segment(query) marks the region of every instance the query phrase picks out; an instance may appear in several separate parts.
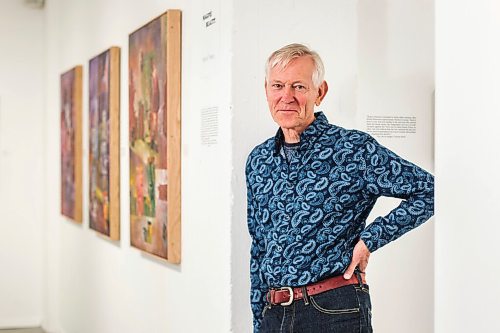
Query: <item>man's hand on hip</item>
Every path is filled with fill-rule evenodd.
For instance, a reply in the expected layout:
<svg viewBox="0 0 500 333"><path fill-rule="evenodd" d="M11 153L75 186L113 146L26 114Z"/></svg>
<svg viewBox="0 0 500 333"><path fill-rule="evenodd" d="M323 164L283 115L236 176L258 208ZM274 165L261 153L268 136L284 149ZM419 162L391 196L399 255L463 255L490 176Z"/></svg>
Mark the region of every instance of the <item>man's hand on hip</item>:
<svg viewBox="0 0 500 333"><path fill-rule="evenodd" d="M344 274L344 278L347 280L351 278L354 272L357 266L363 274L365 272L367 267L370 254L370 252L364 242L360 239L354 248L353 253L352 261L347 269Z"/></svg>

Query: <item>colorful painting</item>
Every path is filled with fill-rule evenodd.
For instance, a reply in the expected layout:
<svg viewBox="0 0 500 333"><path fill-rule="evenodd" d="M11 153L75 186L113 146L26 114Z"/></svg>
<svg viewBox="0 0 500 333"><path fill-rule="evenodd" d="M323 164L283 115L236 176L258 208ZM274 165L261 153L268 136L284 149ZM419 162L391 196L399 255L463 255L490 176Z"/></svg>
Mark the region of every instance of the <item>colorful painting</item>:
<svg viewBox="0 0 500 333"><path fill-rule="evenodd" d="M89 224L90 228L114 240L119 240L119 120L120 48L113 47L89 61Z"/></svg>
<svg viewBox="0 0 500 333"><path fill-rule="evenodd" d="M177 10L170 10L129 35L129 142L130 164L130 229L132 246L174 263L180 263L180 205L181 201L180 160L180 56L181 52L180 35L181 13Z"/></svg>
<svg viewBox="0 0 500 333"><path fill-rule="evenodd" d="M61 145L61 214L77 222L82 222L82 66L77 66L61 75L61 107L60 111Z"/></svg>

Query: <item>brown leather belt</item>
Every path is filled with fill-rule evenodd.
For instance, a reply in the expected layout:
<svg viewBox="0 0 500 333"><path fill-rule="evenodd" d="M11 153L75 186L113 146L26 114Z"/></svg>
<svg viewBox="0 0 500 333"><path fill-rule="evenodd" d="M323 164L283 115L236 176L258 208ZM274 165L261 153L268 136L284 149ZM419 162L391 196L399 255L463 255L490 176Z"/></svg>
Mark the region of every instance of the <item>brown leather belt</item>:
<svg viewBox="0 0 500 333"><path fill-rule="evenodd" d="M349 285L359 285L360 283L355 273L348 281L342 275L336 276L302 287L284 287L277 289L270 289L266 297L269 303L273 305L281 305L285 306L290 305L293 301L302 299L304 298L303 289L306 289L307 295L310 296L316 295L327 291ZM360 274L363 284L367 284L364 278L364 274Z"/></svg>

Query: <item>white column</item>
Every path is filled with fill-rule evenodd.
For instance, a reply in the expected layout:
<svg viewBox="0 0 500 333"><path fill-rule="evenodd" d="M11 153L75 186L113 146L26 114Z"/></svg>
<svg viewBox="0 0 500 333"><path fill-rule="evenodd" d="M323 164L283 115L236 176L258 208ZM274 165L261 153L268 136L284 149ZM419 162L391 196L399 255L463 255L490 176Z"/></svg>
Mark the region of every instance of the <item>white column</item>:
<svg viewBox="0 0 500 333"><path fill-rule="evenodd" d="M500 199L500 157L499 152L500 132L498 128L500 120L500 2L492 0L464 1L449 0L437 0L436 5L436 174L437 178L436 199L436 294L435 333L500 332L498 313L500 306L500 260L499 251L500 219L499 215Z"/></svg>

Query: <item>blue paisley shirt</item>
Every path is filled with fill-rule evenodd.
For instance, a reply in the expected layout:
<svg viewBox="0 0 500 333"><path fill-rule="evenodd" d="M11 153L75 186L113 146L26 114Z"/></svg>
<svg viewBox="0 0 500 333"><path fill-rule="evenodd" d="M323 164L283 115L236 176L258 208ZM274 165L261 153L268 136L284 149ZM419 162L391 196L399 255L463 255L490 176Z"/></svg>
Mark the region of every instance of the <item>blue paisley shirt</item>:
<svg viewBox="0 0 500 333"><path fill-rule="evenodd" d="M419 167L405 160L380 144L368 134L357 130L348 130L329 123L325 115L320 112L315 114L316 120L300 135L300 147L285 157L282 150L284 141L283 133L279 129L276 136L255 147L248 157L246 167L248 228L252 238L250 270L251 274L251 303L254 316L254 330L258 333L268 288L288 286L303 286L333 275L342 274L349 265L355 244L361 238L372 252L392 241L429 219L434 211L434 177ZM376 218L368 227L365 222L376 201L381 195L403 199L399 205L385 216Z"/></svg>

